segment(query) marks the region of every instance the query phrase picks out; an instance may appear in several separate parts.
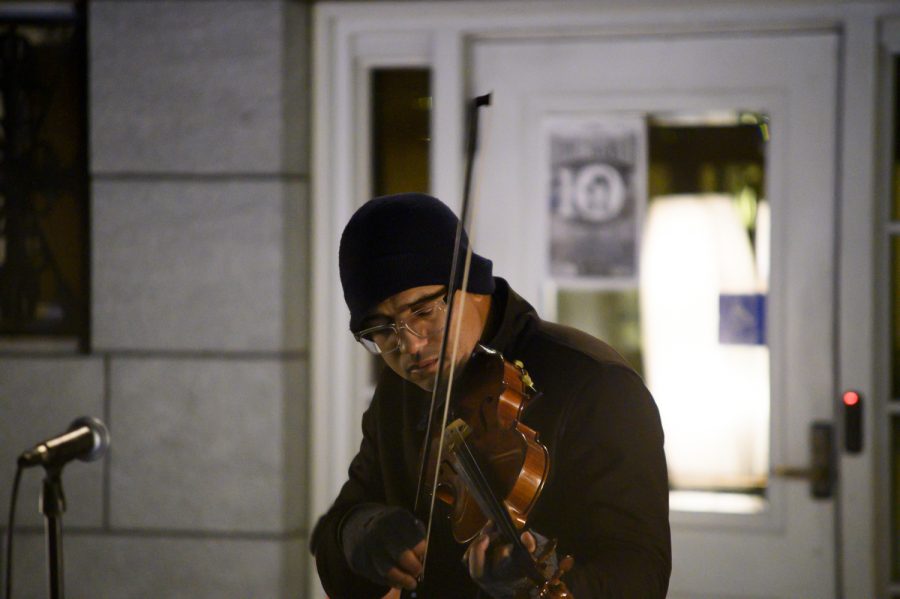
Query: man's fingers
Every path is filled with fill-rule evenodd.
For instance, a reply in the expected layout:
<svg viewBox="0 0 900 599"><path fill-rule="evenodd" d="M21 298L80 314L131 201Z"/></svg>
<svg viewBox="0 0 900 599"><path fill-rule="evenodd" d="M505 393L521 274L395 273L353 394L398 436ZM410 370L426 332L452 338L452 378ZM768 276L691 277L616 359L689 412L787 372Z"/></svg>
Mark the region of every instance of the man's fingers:
<svg viewBox="0 0 900 599"><path fill-rule="evenodd" d="M484 570L486 551L490 543L490 537L483 531L470 545L467 550L469 575L474 579L479 579L484 575Z"/></svg>
<svg viewBox="0 0 900 599"><path fill-rule="evenodd" d="M422 562L424 558L426 549L426 542L423 538L419 543L412 548L412 551L420 562Z"/></svg>
<svg viewBox="0 0 900 599"><path fill-rule="evenodd" d="M490 524L483 528L480 534L469 545L464 555L464 559L467 563L470 576L477 581L484 577L487 569L492 572L496 571L503 561L509 559L512 553L513 545L504 543L495 543L492 547L492 542L496 540L492 537L499 537L499 533ZM520 536L521 541L528 552L534 554L538 545L536 537L528 531L523 531Z"/></svg>
<svg viewBox="0 0 900 599"><path fill-rule="evenodd" d="M416 588L417 582L415 578L395 567L393 567L387 571L386 577L391 587L402 588L409 590L412 590Z"/></svg>
<svg viewBox="0 0 900 599"><path fill-rule="evenodd" d="M397 566L402 572L411 576L416 577L420 575L422 569L422 565L420 559L414 552L414 550L407 549L400 554L397 561Z"/></svg>
<svg viewBox="0 0 900 599"><path fill-rule="evenodd" d="M521 534L520 537L525 547L529 553L533 554L537 548L537 544L536 540L530 532L526 531Z"/></svg>
<svg viewBox="0 0 900 599"><path fill-rule="evenodd" d="M421 574L423 569L422 558L425 548L425 543L422 541L412 548L404 550L396 559L396 562L387 571L384 575L388 582L392 587L410 590L416 589L417 579Z"/></svg>

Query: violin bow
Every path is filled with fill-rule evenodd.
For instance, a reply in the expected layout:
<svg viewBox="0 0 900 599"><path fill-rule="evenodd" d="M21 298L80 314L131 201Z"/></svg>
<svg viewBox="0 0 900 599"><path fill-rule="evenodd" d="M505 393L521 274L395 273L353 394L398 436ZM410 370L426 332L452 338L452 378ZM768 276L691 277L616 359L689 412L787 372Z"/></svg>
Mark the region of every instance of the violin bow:
<svg viewBox="0 0 900 599"><path fill-rule="evenodd" d="M414 512L418 515L426 481L435 423L435 413L439 406L439 398L443 398L443 414L441 420L435 472L431 487L430 499L427 516L425 553L422 560L422 577L424 577L432 526L445 430L448 418L453 376L458 348L459 335L464 303L461 301L451 357L450 372L444 377L444 365L447 358L449 334L453 320L455 292L460 288L466 290L471 262L472 246L471 238L468 243L463 268L463 279L460 287L456 286L460 264L460 249L463 233L470 220L471 190L475 154L477 152L479 108L490 105L491 98L488 94L473 98L468 109L468 121L466 147L466 163L462 204L455 236L450 276L447 287L448 306L445 317L444 332L438 359L436 379L433 387L421 460L414 507Z"/></svg>

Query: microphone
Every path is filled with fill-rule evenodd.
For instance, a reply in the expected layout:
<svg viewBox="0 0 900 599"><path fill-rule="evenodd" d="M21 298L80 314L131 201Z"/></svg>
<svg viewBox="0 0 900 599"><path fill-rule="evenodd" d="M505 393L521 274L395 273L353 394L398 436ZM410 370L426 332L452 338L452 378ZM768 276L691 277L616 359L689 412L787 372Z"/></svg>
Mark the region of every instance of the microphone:
<svg viewBox="0 0 900 599"><path fill-rule="evenodd" d="M77 459L88 462L100 459L108 449L110 442L108 429L101 420L93 417L84 416L77 419L72 422L67 432L46 440L23 452L18 459L18 466L24 468L39 465L46 467L60 467L73 459Z"/></svg>

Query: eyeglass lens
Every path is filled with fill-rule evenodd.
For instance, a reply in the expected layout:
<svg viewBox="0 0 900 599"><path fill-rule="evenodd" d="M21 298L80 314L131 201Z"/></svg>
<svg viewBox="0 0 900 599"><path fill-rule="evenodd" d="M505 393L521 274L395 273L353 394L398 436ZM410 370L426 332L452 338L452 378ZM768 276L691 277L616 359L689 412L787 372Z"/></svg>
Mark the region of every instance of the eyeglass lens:
<svg viewBox="0 0 900 599"><path fill-rule="evenodd" d="M446 306L442 298L414 311L407 319L398 319L398 323L378 327L365 332L360 335L360 340L366 348L374 353L386 353L396 350L400 344L400 330L404 328L416 337L423 338L439 333L443 329L444 321L442 317Z"/></svg>

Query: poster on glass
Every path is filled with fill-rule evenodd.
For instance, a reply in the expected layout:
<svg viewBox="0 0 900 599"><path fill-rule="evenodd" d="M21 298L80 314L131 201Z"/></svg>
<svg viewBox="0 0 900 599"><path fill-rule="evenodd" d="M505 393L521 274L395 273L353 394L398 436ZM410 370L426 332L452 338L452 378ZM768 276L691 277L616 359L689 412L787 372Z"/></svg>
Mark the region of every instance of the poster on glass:
<svg viewBox="0 0 900 599"><path fill-rule="evenodd" d="M556 285L605 288L611 287L626 288L637 286L637 277L640 225L646 202L647 157L645 119L637 115L595 115L589 116L548 118L544 126L545 153L549 169L548 207L549 211L549 272Z"/></svg>

